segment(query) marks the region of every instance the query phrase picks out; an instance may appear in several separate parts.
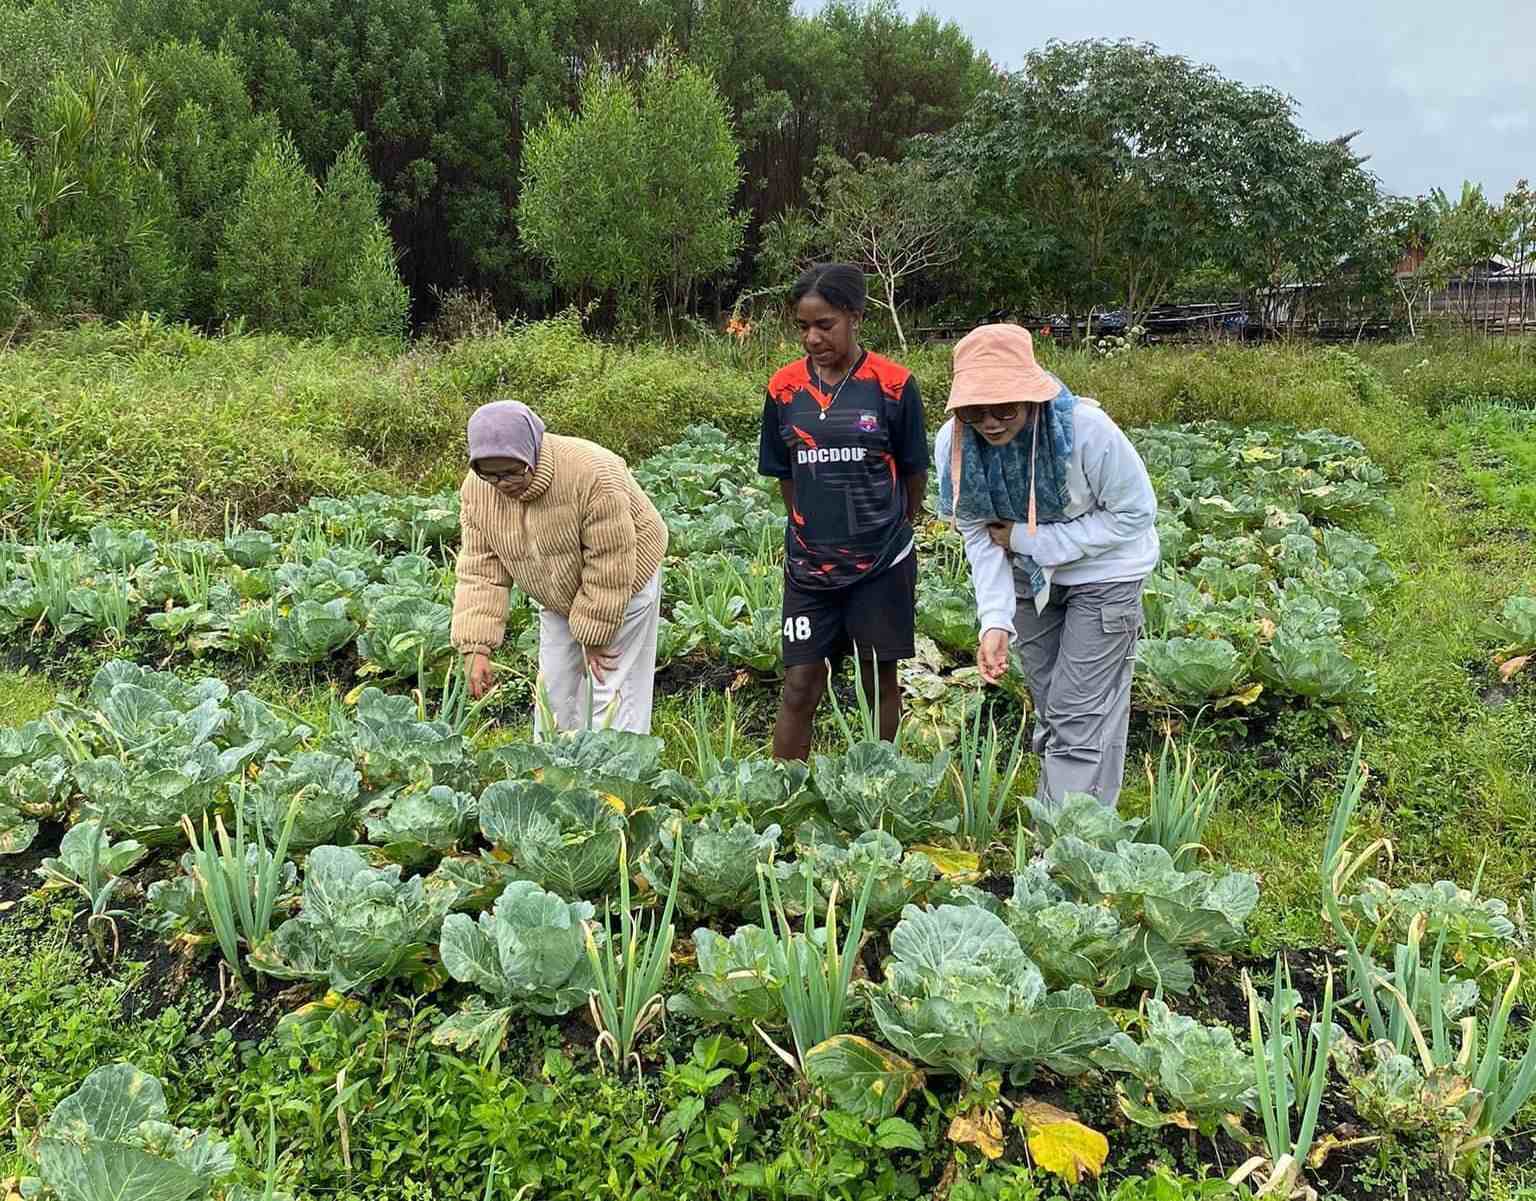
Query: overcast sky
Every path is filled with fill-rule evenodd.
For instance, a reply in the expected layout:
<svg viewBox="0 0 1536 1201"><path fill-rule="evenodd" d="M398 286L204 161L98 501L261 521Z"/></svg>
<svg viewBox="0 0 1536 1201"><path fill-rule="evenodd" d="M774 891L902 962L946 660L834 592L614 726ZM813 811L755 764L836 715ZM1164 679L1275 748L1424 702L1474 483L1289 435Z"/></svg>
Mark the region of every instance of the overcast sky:
<svg viewBox="0 0 1536 1201"><path fill-rule="evenodd" d="M1297 99L1302 126L1319 138L1363 128L1354 144L1389 191L1411 195L1439 186L1457 194L1464 178L1479 183L1497 201L1520 177L1536 180L1536 0L1460 0L1459 4L1419 0L1220 0L1163 0L1151 4L1084 0L899 0L909 14L925 9L958 23L992 59L1013 70L1026 52L1052 38L1131 37L1212 65L1230 78L1277 88Z"/></svg>

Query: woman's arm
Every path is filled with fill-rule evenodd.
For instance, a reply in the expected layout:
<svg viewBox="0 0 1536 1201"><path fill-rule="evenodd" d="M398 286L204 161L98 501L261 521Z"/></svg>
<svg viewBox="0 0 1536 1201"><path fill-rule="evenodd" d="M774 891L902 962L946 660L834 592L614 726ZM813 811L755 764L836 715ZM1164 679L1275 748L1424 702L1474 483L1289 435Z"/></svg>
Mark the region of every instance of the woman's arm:
<svg viewBox="0 0 1536 1201"><path fill-rule="evenodd" d="M463 654L488 654L503 642L508 611L510 576L480 527L468 516L466 505L461 511L461 546L456 565L456 579L451 626L451 643Z"/></svg>
<svg viewBox="0 0 1536 1201"><path fill-rule="evenodd" d="M961 522L959 526L971 571L976 600L979 629L982 634L992 629L1002 629L1012 636L1016 633L1014 618L1017 600L1012 568L1007 553L990 539L985 523Z"/></svg>
<svg viewBox="0 0 1536 1201"><path fill-rule="evenodd" d="M781 497L787 515L794 512L794 482L792 478L781 478L779 481Z"/></svg>
<svg viewBox="0 0 1536 1201"><path fill-rule="evenodd" d="M1039 524L1033 535L1022 521L1014 524L1010 538L1011 549L1034 559L1042 567L1054 568L1105 553L1136 540L1155 524L1158 505L1147 471L1137 451L1119 428L1107 419L1082 423L1078 426L1083 437L1082 468L1096 505L1091 511L1070 521Z"/></svg>
<svg viewBox="0 0 1536 1201"><path fill-rule="evenodd" d="M637 552L637 541L625 469L606 468L599 472L589 491L581 540L583 558L580 587L567 617L573 638L585 647L606 647L622 625L624 613L634 593Z"/></svg>
<svg viewBox="0 0 1536 1201"><path fill-rule="evenodd" d="M992 541L986 523L977 521L959 521L957 525L963 541L975 591L980 632L983 636L991 629L1005 630L1011 638L1015 633L1014 616L1017 600L1011 564L1006 550ZM955 422L950 421L940 428L936 438L935 457L939 471L947 471Z"/></svg>
<svg viewBox="0 0 1536 1201"><path fill-rule="evenodd" d="M892 428L892 443L893 455L905 487L905 508L907 521L915 525L919 519L926 494L929 457L923 403L915 376L909 376L903 388L900 400L898 417Z"/></svg>

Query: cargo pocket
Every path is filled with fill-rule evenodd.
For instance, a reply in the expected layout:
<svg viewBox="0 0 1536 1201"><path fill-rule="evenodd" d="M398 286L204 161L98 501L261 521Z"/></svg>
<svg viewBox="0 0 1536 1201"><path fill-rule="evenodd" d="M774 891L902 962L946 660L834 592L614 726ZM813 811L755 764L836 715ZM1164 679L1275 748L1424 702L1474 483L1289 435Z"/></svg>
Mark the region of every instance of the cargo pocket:
<svg viewBox="0 0 1536 1201"><path fill-rule="evenodd" d="M1143 609L1139 600L1132 603L1108 605L1101 610L1101 629L1106 636L1125 639L1127 644L1125 654L1126 659L1134 659L1138 635L1143 621Z"/></svg>

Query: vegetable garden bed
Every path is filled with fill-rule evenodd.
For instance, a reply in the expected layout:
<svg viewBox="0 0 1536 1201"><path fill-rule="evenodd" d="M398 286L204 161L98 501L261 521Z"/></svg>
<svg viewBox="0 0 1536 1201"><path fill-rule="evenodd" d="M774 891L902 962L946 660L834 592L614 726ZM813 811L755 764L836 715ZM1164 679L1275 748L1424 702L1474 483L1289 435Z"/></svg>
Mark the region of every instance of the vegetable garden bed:
<svg viewBox="0 0 1536 1201"><path fill-rule="evenodd" d="M490 718L519 711L532 690L533 608L514 597L499 703L469 705L447 637L456 515L453 497L320 500L209 542L99 526L80 537L0 545L0 623L25 651L75 646L106 662L44 718L0 733L0 913L35 912L34 886L83 910L74 932L107 972L126 959L149 965L119 1002L123 1021L150 1021L194 995L200 1026L280 1049L357 1034L376 1012L433 1015L419 1041L456 1070L558 1089L567 1071L665 1080L666 1112L647 1113L637 1084L635 1129L658 1123L658 1155L709 1161L712 1189L645 1195L1031 1197L1102 1170L1124 1190L1152 1159L1228 1175L1254 1156L1252 1180L1346 1196L1461 1195L1536 1086L1536 1059L1507 965L1530 948L1507 906L1453 885L1394 888L1368 877L1373 852L1345 847L1365 773L1350 777L1318 879L1334 935L1351 954L1291 953L1286 992L1245 928L1261 883L1198 853L1205 780L1193 761L1166 754L1153 784L1171 803L1149 820L1116 816L1085 797L1050 806L1029 799L1008 747L1024 701L1017 684L982 707L973 674L974 611L961 556L936 525L922 530L921 656L902 671L910 724L897 748L874 742L855 713L807 767L768 762L738 721L778 669L779 510L740 446L698 428L637 470L673 530L661 651L668 686L722 692L664 740L592 731L537 746L499 734ZM1373 682L1352 653L1393 573L1351 523L1384 507L1384 479L1356 442L1331 435L1205 425L1135 432L1162 499L1163 565L1150 581L1137 706L1171 728L1199 719L1262 725L1284 711L1368 702ZM70 1188L77 1167L124 1156L175 1195L234 1197L261 1174L260 1137L243 1135L239 1165L209 1140L169 1132L149 1079L119 1067L88 1079L25 1149L57 1196L115 1196ZM510 1154L501 1179L488 1153L468 1171L487 1196L538 1195L542 1176ZM281 680L335 685L324 719L265 697L274 660ZM1525 608L1504 612L1505 662L1519 658ZM1227 1185L1173 1185L1130 1196L1228 1196ZM267 1173L293 1191L314 1187L299 1163ZM128 1130L112 1116L126 1090L145 1100ZM1279 1131L1267 1089L1297 1094ZM1300 1131L1312 1093L1314 1163ZM350 1147L342 1077L337 1131Z"/></svg>

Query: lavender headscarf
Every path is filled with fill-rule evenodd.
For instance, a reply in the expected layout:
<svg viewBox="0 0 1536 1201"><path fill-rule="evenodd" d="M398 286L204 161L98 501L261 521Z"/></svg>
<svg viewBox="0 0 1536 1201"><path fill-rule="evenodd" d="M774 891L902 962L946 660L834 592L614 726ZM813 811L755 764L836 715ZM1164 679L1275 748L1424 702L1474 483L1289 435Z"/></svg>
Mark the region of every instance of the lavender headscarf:
<svg viewBox="0 0 1536 1201"><path fill-rule="evenodd" d="M472 414L468 423L468 454L471 462L492 457L508 457L527 464L530 470L536 468L545 430L545 423L527 406L521 402L506 400L484 404Z"/></svg>

